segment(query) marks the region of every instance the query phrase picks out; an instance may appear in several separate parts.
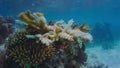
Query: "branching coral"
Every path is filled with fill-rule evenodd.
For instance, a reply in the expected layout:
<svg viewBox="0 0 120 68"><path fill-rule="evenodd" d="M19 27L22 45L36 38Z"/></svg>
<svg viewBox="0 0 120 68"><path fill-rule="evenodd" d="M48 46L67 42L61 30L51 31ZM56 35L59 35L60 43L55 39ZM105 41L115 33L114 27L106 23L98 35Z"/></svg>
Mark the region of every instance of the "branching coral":
<svg viewBox="0 0 120 68"><path fill-rule="evenodd" d="M71 26L74 21L72 20L74 19L69 20L68 23L69 24L64 24L64 22L65 21L61 20L57 22L56 23L55 25L51 26L46 24L46 20L42 13L35 13L32 15L30 11L26 11L26 12L20 14L19 17L21 19L25 21L28 25L28 27L31 27L36 29L32 29L34 31L35 30L40 34L44 34L43 35L48 32L48 34L50 30L51 31L55 34L53 35L61 38L64 38L69 40L73 38L73 37L77 37L87 40L91 41L92 40L92 36L88 33L83 32L83 31L87 31L86 32L90 30L88 26L85 24L81 25L80 28L76 29L72 29L72 27ZM39 30L36 30L37 28ZM29 29L31 28L27 28ZM50 33L49 35L51 35Z"/></svg>
<svg viewBox="0 0 120 68"><path fill-rule="evenodd" d="M37 40L33 39L27 39L25 35L26 34L28 34L24 31L20 31L22 32L17 32L14 34L12 38L10 38L6 44L7 50L7 54L8 58L12 59L13 60L18 63L19 63L20 66L24 66L26 64L32 64L30 65L35 66L36 64L40 64L41 63L46 59L53 55L55 53L55 49L53 45L52 44L48 46L46 46L43 44L39 44L35 42ZM30 43L25 43L28 42Z"/></svg>
<svg viewBox="0 0 120 68"><path fill-rule="evenodd" d="M44 62L46 66L47 61L53 59L55 55L59 57L60 55L65 57L66 61L65 60L65 64L69 62L70 61L75 60L77 63L79 59L81 63L85 61L86 60L86 56L84 52L84 48L81 48L80 45L84 46L80 43L84 42L85 44L86 40L88 41L92 41L92 37L91 34L88 33L88 30L89 28L86 27L86 25L80 26L74 26L74 28L72 27L73 19L69 20L67 24L65 24L63 20L58 21L54 24L50 25L48 25L46 20L43 14L38 12L33 14L29 11L24 11L26 12L22 12L19 16L20 19L26 23L22 24L26 26L25 27L24 30L23 30L16 32L9 38L7 44L6 42L7 52L8 59L10 59L17 63L21 66L23 67L24 66L27 64L29 64L32 66L38 65L43 66ZM61 52L63 53L58 55L58 53L61 53ZM86 30L87 32L83 32ZM51 61L50 61L51 63L53 62ZM67 57L70 56L69 58ZM62 59L61 56L60 58ZM82 60L83 59L85 60Z"/></svg>

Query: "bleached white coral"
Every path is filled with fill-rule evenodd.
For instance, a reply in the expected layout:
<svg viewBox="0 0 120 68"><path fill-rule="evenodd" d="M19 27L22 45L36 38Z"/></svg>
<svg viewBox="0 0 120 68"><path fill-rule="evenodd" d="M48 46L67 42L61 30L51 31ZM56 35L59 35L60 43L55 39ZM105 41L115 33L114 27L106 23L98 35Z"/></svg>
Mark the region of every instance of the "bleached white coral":
<svg viewBox="0 0 120 68"><path fill-rule="evenodd" d="M50 30L54 30L55 28L55 26L49 26L51 25L47 26L47 29Z"/></svg>
<svg viewBox="0 0 120 68"><path fill-rule="evenodd" d="M74 21L73 19L70 19L67 24L63 24L64 30L71 29L71 27Z"/></svg>
<svg viewBox="0 0 120 68"><path fill-rule="evenodd" d="M92 37L90 33L86 33L82 31L78 28L74 29L72 29L72 25L74 22L74 20L72 19L69 20L67 24L65 24L64 20L60 20L58 21L53 25L47 25L47 23L46 19L42 13L34 13L33 16L34 20L35 18L34 22L39 23L34 25L40 25L38 26L42 28L41 29L47 30L48 32L44 34L40 35L42 34L30 35L26 35L27 38L39 38L39 41L42 41L40 42L48 46L49 45L55 41L56 39L59 40L60 38L69 40L70 41L74 41L75 39L73 38L77 38L77 43L78 42L80 42L78 40L85 40L92 41L93 38Z"/></svg>
<svg viewBox="0 0 120 68"><path fill-rule="evenodd" d="M53 41L49 39L44 37L40 37L39 40L42 42L40 43L47 45L45 46L49 46Z"/></svg>
<svg viewBox="0 0 120 68"><path fill-rule="evenodd" d="M89 33L83 32L77 29L73 30L71 30L70 33L71 34L76 37L80 37L82 39L87 40L91 42L93 39L92 35Z"/></svg>
<svg viewBox="0 0 120 68"><path fill-rule="evenodd" d="M41 41L41 43L46 44L44 45L49 46L53 41L47 38L47 36L50 34L48 33L47 33L43 35L39 34L33 35L26 35L27 38L39 38L39 40L35 42L37 42Z"/></svg>
<svg viewBox="0 0 120 68"><path fill-rule="evenodd" d="M60 27L64 24L64 20L60 20L56 22L55 25L55 26L59 26Z"/></svg>
<svg viewBox="0 0 120 68"><path fill-rule="evenodd" d="M70 35L64 32L62 32L57 35L61 38L67 39L71 41L73 41L73 36Z"/></svg>
<svg viewBox="0 0 120 68"><path fill-rule="evenodd" d="M93 39L92 35L89 33L85 33L83 32L80 37L85 40L87 40L91 42Z"/></svg>
<svg viewBox="0 0 120 68"><path fill-rule="evenodd" d="M35 20L33 21L38 22L41 20L45 23L47 22L47 21L43 14L41 13L37 13L33 13L33 16ZM37 14L38 14L40 15L38 16Z"/></svg>
<svg viewBox="0 0 120 68"><path fill-rule="evenodd" d="M75 20L71 19L66 23L65 24L64 20L60 20L58 21L53 25L48 25L46 19L42 13L37 13L39 12L32 14L29 12L27 13L31 15L24 14L26 13L20 14L19 18L25 21L26 22L25 25L27 25L30 29L31 27L35 30L33 32L35 31L35 33L39 33L38 34L30 35L26 35L27 38L34 38L39 40L37 40L38 44L40 42L48 46L49 45L55 41L60 41L58 40L65 39L71 41L75 41L80 44L82 43L80 42L83 42L87 40L89 41L93 41L91 40L93 39L90 33L88 33L86 33L85 30L87 30L88 31L86 32L90 31L86 29L88 28L86 27L88 26L84 25L83 26L87 28L84 29L80 28L81 26L77 26L76 24L73 28L72 26L74 22L74 21ZM36 29L38 30L36 31L35 29ZM17 22L19 22L18 20Z"/></svg>
<svg viewBox="0 0 120 68"><path fill-rule="evenodd" d="M81 35L81 31L78 29L70 29L66 31L68 33L76 37L79 37Z"/></svg>
<svg viewBox="0 0 120 68"><path fill-rule="evenodd" d="M41 34L38 34L34 35L26 35L26 38L38 38L42 36Z"/></svg>
<svg viewBox="0 0 120 68"><path fill-rule="evenodd" d="M91 42L93 39L92 35L89 33L83 32L78 29L71 29L67 30L67 34L68 32L71 36L72 35L76 37L80 37L82 39L87 40Z"/></svg>

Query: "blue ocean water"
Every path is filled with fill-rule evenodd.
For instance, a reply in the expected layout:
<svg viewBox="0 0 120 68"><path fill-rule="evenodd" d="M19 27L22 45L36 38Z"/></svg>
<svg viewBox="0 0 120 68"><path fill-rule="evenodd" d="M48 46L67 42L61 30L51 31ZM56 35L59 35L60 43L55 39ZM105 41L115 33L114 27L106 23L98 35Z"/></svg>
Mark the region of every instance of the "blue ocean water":
<svg viewBox="0 0 120 68"><path fill-rule="evenodd" d="M75 23L80 23L85 22L91 24L89 25L94 25L94 23L98 22L102 23L105 22L109 22L112 26L112 30L116 37L118 38L119 36L119 29L120 23L119 25L120 19L120 0L49 0L51 1L47 0L16 0L18 1L14 0L0 0L0 15L6 16L11 15L17 18L17 15L21 12L29 9L30 10L34 12L36 11L39 12L43 12L48 20L58 20L63 19L67 21L68 20L72 18L77 22Z"/></svg>
<svg viewBox="0 0 120 68"><path fill-rule="evenodd" d="M116 46L112 49L108 50L101 49L101 46L104 44L96 44L98 43L93 44L92 43L89 45L90 47L88 47L86 52L91 56L91 54L92 54L96 55L97 59L98 60L103 63L107 65L108 65L109 68L120 68L120 57L119 53L120 41L119 42L120 38L120 0L0 0L0 15L5 16L14 16L17 20L17 15L21 12L22 12L26 10L30 10L34 12L40 12L44 13L44 14L48 21L55 21L63 19L64 20L67 22L69 19L73 18L75 22L76 23L78 24L85 23L89 24L92 30L94 30L94 25L95 27L96 23L100 23L103 24L107 22L107 26L108 24L110 25L110 29L113 37L114 37L114 41L115 44L112 44L112 46ZM89 62L93 62L97 60L90 57L91 61L90 59ZM107 28L103 28L103 30L99 30L100 33L104 30L108 29ZM104 37L108 35L104 35L104 33L100 36ZM109 42L107 41L108 39L105 40L108 42L106 43L111 43L111 41ZM94 46L94 45L97 47L91 47ZM100 26L103 26L101 25L97 24ZM109 35L109 30L108 33ZM113 38L109 38L112 39L113 39ZM94 39L93 42L94 43ZM99 38L98 39L99 41ZM109 49L109 46L108 47Z"/></svg>

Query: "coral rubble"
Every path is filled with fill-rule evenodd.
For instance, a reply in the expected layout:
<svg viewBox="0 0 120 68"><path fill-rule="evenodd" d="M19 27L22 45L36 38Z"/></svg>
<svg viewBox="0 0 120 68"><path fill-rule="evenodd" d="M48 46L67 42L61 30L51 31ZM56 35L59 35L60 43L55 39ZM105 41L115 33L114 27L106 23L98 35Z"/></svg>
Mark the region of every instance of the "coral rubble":
<svg viewBox="0 0 120 68"><path fill-rule="evenodd" d="M31 66L32 67L47 68L61 68L59 67L68 68L78 68L87 60L87 56L85 52L85 43L91 41L92 41L92 37L90 33L88 33L90 29L89 28L87 25L77 26L72 27L73 21L74 23L73 19L69 20L67 24L65 24L63 20L58 21L55 23L50 22L48 25L46 19L42 13L33 13L33 15L30 11L26 11L21 13L20 13L18 17L23 21L26 22L23 24L25 28L23 30L15 32L13 35L11 35L6 43L6 47L7 63L8 67L12 67L13 68L15 66L19 68L27 67Z"/></svg>

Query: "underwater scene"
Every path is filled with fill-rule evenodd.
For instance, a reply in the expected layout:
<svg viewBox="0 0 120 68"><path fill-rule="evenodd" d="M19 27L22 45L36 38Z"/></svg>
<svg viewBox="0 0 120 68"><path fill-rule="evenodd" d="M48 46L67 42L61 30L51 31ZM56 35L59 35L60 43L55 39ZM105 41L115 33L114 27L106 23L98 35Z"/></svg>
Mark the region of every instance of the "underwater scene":
<svg viewBox="0 0 120 68"><path fill-rule="evenodd" d="M120 35L120 0L0 0L0 68L120 68Z"/></svg>

